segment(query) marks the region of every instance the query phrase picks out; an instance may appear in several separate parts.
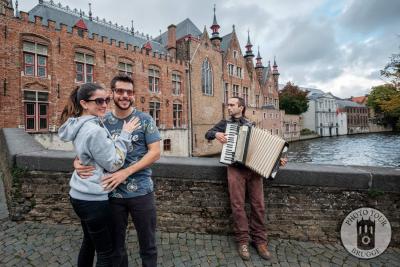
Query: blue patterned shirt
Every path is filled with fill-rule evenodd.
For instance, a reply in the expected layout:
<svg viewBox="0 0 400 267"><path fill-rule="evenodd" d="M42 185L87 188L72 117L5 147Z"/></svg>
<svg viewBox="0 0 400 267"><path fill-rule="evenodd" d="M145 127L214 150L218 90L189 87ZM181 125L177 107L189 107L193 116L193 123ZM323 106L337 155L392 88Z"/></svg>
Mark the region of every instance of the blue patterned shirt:
<svg viewBox="0 0 400 267"><path fill-rule="evenodd" d="M128 150L126 159L123 168L127 168L129 166L134 164L142 158L148 151L147 145L161 140L159 132L152 117L146 113L135 110L129 116L123 119L116 118L110 111L104 116L104 124L114 138L118 137L120 135L124 121L128 121L133 117L139 117L141 125L139 129L135 130L132 134L132 146ZM151 178L152 170L148 167L147 167L131 175L114 190L110 192L109 197L114 198L130 198L148 194L154 190L153 183Z"/></svg>

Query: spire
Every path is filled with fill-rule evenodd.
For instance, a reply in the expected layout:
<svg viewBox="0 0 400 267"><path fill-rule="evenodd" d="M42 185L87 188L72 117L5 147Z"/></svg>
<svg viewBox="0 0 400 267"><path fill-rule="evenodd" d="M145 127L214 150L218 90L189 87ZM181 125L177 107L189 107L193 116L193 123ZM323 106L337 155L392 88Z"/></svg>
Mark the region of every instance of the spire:
<svg viewBox="0 0 400 267"><path fill-rule="evenodd" d="M214 3L214 14L213 21L213 25L218 25L216 18L216 12L215 14L216 9L216 5Z"/></svg>
<svg viewBox="0 0 400 267"><path fill-rule="evenodd" d="M134 35L134 31L133 20L131 20L131 27L130 31L132 35ZM160 33L160 35L161 35L161 34Z"/></svg>
<svg viewBox="0 0 400 267"><path fill-rule="evenodd" d="M253 50L252 52L252 48L253 44L252 46L250 39L249 30L248 31L248 38L247 43L245 47L246 47L246 53L244 57L246 58L247 57L254 57Z"/></svg>
<svg viewBox="0 0 400 267"><path fill-rule="evenodd" d="M276 62L276 56L274 56L273 72L274 75L279 75L278 66Z"/></svg>
<svg viewBox="0 0 400 267"><path fill-rule="evenodd" d="M256 61L256 68L263 68L262 61L261 62L262 57L260 55L259 45L258 47L258 51Z"/></svg>
<svg viewBox="0 0 400 267"><path fill-rule="evenodd" d="M213 23L211 27L210 27L212 31L212 36L210 40L212 41L212 40L216 39L220 40L223 38L220 38L219 33L218 31L220 27L217 22L216 15L216 6L214 3L214 12Z"/></svg>
<svg viewBox="0 0 400 267"><path fill-rule="evenodd" d="M207 40L209 38L206 25L204 25L203 33L202 34L202 38L205 38L205 36ZM211 41L214 39L210 39ZM213 38L216 39L218 38Z"/></svg>
<svg viewBox="0 0 400 267"><path fill-rule="evenodd" d="M92 14L91 7L91 3L89 3L89 20L92 21Z"/></svg>
<svg viewBox="0 0 400 267"><path fill-rule="evenodd" d="M248 38L246 47L249 46L253 47L252 46L251 41L250 41L249 28L248 31Z"/></svg>

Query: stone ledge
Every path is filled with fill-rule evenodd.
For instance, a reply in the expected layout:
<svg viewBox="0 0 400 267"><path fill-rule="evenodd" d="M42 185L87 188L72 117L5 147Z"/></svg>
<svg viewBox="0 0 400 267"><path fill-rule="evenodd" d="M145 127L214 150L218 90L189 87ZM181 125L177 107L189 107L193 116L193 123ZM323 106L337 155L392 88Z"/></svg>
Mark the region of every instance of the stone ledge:
<svg viewBox="0 0 400 267"><path fill-rule="evenodd" d="M300 163L288 163L286 167L281 169L274 181L268 181L268 183L277 186L301 186L332 187L357 190L366 190L370 189L391 192L400 192L400 169L380 167L352 166L323 165ZM29 170L68 172L72 171L72 161L75 156L73 152L65 151L47 150L42 146L28 134L21 129L1 129L1 140L3 148L7 153L7 159L10 164ZM220 183L225 181L226 177L226 169L225 165L219 163L217 158L192 158L170 157L162 157L153 167L153 176L163 178L176 178L194 180L201 180Z"/></svg>
<svg viewBox="0 0 400 267"><path fill-rule="evenodd" d="M3 149L6 156L6 160L10 168L15 165L17 155L23 154L36 151L42 151L46 149L42 145L35 141L33 137L26 133L23 129L11 128L2 128L0 131L0 141L1 149Z"/></svg>

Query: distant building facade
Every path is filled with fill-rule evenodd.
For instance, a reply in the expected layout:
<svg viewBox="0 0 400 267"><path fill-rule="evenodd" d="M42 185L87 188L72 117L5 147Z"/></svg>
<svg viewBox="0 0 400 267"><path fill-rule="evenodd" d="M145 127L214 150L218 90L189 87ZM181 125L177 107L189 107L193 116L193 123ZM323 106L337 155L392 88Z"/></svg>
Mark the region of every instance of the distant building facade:
<svg viewBox="0 0 400 267"><path fill-rule="evenodd" d="M302 114L303 120L303 127L316 132L319 136L335 136L339 134L336 112L336 100L334 96L330 93L326 93L320 90L316 89L304 88L300 89L309 91L308 96L308 101L309 107L307 111Z"/></svg>
<svg viewBox="0 0 400 267"><path fill-rule="evenodd" d="M338 108L345 111L347 115L347 134L365 133L369 132L368 119L368 108L364 105L359 104L351 101L349 100L337 100Z"/></svg>

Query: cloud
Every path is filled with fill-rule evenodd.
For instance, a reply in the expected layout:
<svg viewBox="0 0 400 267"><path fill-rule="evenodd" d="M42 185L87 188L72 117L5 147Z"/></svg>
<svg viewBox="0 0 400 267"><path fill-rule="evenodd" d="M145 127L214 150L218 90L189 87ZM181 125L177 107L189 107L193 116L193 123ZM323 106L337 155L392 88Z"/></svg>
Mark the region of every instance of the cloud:
<svg viewBox="0 0 400 267"><path fill-rule="evenodd" d="M175 0L157 0L135 1L121 0L115 3L108 0L97 0L92 3L93 15L109 20L120 25L130 26L133 19L135 29L155 37L159 34L159 30L166 31L168 25L178 23L189 17L202 31L205 24L208 30L212 23L214 2L216 4L217 20L221 27L220 32L221 36L230 33L234 23L243 52L247 39L247 30L249 28L255 54L259 44L264 66L276 55L281 75L280 82L292 81L301 86L308 87L317 86L320 90L329 91L342 97L359 94L363 95L373 86L384 82L380 79L379 72L389 60L391 54L399 51L400 37L399 0L342 0L330 1L312 0L296 2L289 0L274 1L270 0L204 0L200 1L192 0L183 1ZM62 4L88 12L88 2L77 0L62 0ZM37 4L37 1L20 1L18 9L27 11Z"/></svg>
<svg viewBox="0 0 400 267"><path fill-rule="evenodd" d="M378 0L352 0L343 10L343 12L339 18L339 22L342 26L361 33L370 33L376 30L384 29L393 26L399 30L400 22L399 18L400 8L400 1L396 0L388 0L384 1Z"/></svg>

